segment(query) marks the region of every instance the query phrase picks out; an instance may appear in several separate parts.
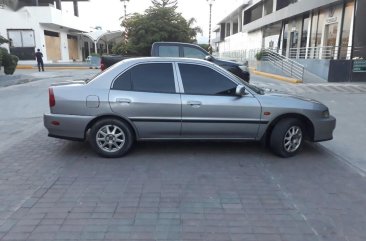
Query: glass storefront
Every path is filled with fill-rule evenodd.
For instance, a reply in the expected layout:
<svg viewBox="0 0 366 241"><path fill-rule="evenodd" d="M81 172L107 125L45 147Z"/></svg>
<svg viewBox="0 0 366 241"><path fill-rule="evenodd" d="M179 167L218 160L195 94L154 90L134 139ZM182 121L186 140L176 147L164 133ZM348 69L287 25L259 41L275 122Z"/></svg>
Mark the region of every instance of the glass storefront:
<svg viewBox="0 0 366 241"><path fill-rule="evenodd" d="M302 26L301 41L300 45L299 58L305 58L306 54L306 49L308 37L308 31L310 23L310 19L309 15L305 15L303 19Z"/></svg>
<svg viewBox="0 0 366 241"><path fill-rule="evenodd" d="M287 48L288 38L288 34L289 24L287 23L285 23L283 27L283 31L282 36L283 36L282 43L282 55L287 55Z"/></svg>
<svg viewBox="0 0 366 241"><path fill-rule="evenodd" d="M345 59L350 58L351 51L351 47L352 43L350 43L351 25L353 17L354 7L354 1L353 1L351 2L350 2L345 5L343 22L342 25L341 41L340 45L339 58L341 59Z"/></svg>

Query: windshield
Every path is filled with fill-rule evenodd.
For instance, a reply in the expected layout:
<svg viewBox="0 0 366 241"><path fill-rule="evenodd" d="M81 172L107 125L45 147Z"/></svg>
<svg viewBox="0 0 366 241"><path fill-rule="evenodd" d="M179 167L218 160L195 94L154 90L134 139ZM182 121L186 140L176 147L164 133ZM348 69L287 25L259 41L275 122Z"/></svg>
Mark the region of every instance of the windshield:
<svg viewBox="0 0 366 241"><path fill-rule="evenodd" d="M228 71L225 71L228 73L236 79L243 85L247 87L253 91L258 94L262 95L266 92L263 89L251 84L250 84L244 80L232 73Z"/></svg>

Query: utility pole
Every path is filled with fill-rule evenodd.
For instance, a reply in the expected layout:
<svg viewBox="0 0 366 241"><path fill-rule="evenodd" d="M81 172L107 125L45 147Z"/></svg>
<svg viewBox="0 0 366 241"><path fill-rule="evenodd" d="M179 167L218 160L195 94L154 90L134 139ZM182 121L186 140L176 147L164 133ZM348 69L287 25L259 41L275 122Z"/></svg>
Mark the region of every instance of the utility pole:
<svg viewBox="0 0 366 241"><path fill-rule="evenodd" d="M124 6L124 19L126 19L127 13L127 2L128 4L129 0L121 0L119 1L123 2Z"/></svg>
<svg viewBox="0 0 366 241"><path fill-rule="evenodd" d="M208 43L209 45L208 49L210 54L212 54L211 38L211 27L212 11L212 6L215 0L207 0L207 1L209 5L209 39Z"/></svg>
<svg viewBox="0 0 366 241"><path fill-rule="evenodd" d="M126 21L127 15L127 3L131 0L121 0L119 1L123 2L124 8L124 21ZM124 35L124 40L126 46L128 42L128 35L127 28L125 28ZM126 48L125 54L127 54L127 50Z"/></svg>

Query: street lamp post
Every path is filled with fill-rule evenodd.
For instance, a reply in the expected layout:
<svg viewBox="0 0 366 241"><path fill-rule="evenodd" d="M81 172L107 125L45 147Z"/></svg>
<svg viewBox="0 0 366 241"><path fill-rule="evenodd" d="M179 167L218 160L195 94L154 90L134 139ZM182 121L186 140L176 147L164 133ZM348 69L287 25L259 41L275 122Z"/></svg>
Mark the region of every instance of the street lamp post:
<svg viewBox="0 0 366 241"><path fill-rule="evenodd" d="M127 5L126 7L127 3L131 0L121 0L119 1L123 2L124 8L124 21L126 21L127 13ZM128 35L127 28L125 28L124 35L124 40L126 46L128 42ZM127 54L127 50L125 50L125 54Z"/></svg>
<svg viewBox="0 0 366 241"><path fill-rule="evenodd" d="M207 1L209 5L209 39L208 43L209 45L208 49L210 54L212 54L211 38L211 26L212 10L212 6L215 0L207 0Z"/></svg>
<svg viewBox="0 0 366 241"><path fill-rule="evenodd" d="M128 4L129 0L121 0L119 1L123 2L124 6L124 17L126 20L127 12L127 2Z"/></svg>

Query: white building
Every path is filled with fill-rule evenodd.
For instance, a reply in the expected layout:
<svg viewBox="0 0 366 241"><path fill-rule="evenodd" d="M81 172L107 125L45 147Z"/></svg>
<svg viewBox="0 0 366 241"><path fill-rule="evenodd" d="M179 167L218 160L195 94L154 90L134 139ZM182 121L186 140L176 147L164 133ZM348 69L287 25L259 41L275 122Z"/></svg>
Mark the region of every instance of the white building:
<svg viewBox="0 0 366 241"><path fill-rule="evenodd" d="M111 32L107 31L101 35L99 29L97 39L92 39L93 34L88 33L88 27L83 26L82 22L78 15L78 1L88 1L86 0L0 0L0 35L10 40L10 44L5 44L1 46L7 48L11 54L18 56L20 60L20 64L34 63L34 54L38 47L43 54L45 63L59 63L85 60L91 53L95 53L97 48L97 53L108 52L108 41L111 41L111 36L107 36ZM62 10L61 5L61 1L73 2L74 12L72 14ZM114 37L121 37L121 35L113 31Z"/></svg>
<svg viewBox="0 0 366 241"><path fill-rule="evenodd" d="M366 59L366 31L364 31L364 19L366 15L366 0L250 0L237 7L221 21L215 30L217 37L213 43L221 56L231 57L240 54L249 59L254 57L255 53L261 49L269 49L275 51L278 55L292 59L301 64L311 72L325 79L346 79L359 80L361 70L366 73L366 62L353 64L352 59ZM338 71L342 62L348 60L347 65L344 69L342 78L332 78L339 76ZM357 65L362 67L353 67Z"/></svg>

